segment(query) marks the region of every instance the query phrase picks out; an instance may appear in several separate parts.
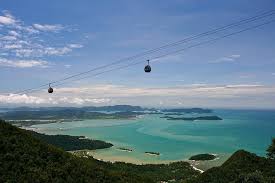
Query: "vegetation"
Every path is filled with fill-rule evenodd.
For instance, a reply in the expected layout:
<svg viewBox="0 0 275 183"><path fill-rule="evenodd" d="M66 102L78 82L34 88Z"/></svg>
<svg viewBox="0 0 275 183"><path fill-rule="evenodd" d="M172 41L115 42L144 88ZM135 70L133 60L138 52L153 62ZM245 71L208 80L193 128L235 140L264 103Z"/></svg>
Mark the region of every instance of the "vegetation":
<svg viewBox="0 0 275 183"><path fill-rule="evenodd" d="M165 116L161 118L166 118L168 120L183 120L188 121L203 120L221 120L223 119L217 116L207 116L191 117L177 117Z"/></svg>
<svg viewBox="0 0 275 183"><path fill-rule="evenodd" d="M123 112L136 111L140 111L149 110L144 108L143 108L139 106L123 105L113 105L115 106L110 106L94 107L83 107L82 109L90 111L118 111Z"/></svg>
<svg viewBox="0 0 275 183"><path fill-rule="evenodd" d="M199 154L197 155L192 156L188 159L191 160L202 160L200 161L208 160L212 160L216 158L216 156L212 154Z"/></svg>
<svg viewBox="0 0 275 183"><path fill-rule="evenodd" d="M145 154L154 155L160 155L160 153L158 152L145 152Z"/></svg>
<svg viewBox="0 0 275 183"><path fill-rule="evenodd" d="M185 162L176 162L168 164L155 164L137 165L128 163L118 162L119 163L108 164L104 164L106 169L112 170L115 171L121 171L127 173L131 172L135 175L141 175L139 176L150 177L153 181L151 182L156 182L158 183L162 181L169 182L174 182L178 183L196 176L200 174L200 173L196 171L191 167L189 163Z"/></svg>
<svg viewBox="0 0 275 183"><path fill-rule="evenodd" d="M100 106L98 107L94 106L90 106L78 108L74 107L42 107L36 108L26 107L8 108L0 108L0 110L7 111L50 111L56 111L71 110L75 110L94 111L113 111L117 112L118 111L122 112L135 111L140 111L149 110L151 109L146 109L139 106L123 105L116 105L112 106Z"/></svg>
<svg viewBox="0 0 275 183"><path fill-rule="evenodd" d="M186 162L177 162L168 164L152 165L137 165L126 163L109 163L96 160L89 156L83 157L75 156L61 149L46 143L40 140L31 132L15 127L0 120L0 182L95 182L93 183L102 182L129 182L133 183L154 182L159 182L163 181L170 182L193 183L275 183L275 159L261 157L243 150L236 151L222 166L212 168L201 174L196 171ZM268 153L271 152L268 147Z"/></svg>
<svg viewBox="0 0 275 183"><path fill-rule="evenodd" d="M272 144L268 147L267 152L267 154L268 158L273 159L275 159L275 138L272 139Z"/></svg>
<svg viewBox="0 0 275 183"><path fill-rule="evenodd" d="M182 113L200 113L198 114L203 113L212 113L212 110L210 109L194 108L177 108L175 109L166 109L161 111L165 112L169 112Z"/></svg>
<svg viewBox="0 0 275 183"><path fill-rule="evenodd" d="M124 151L132 152L133 150L128 148L120 147L116 149L118 149Z"/></svg>
<svg viewBox="0 0 275 183"><path fill-rule="evenodd" d="M78 136L60 135L48 135L37 133L33 131L30 131L31 134L36 138L42 141L47 143L61 148L66 151L81 150L85 149L92 150L99 149L108 148L113 146L113 144L109 143L99 140L95 140L87 139L82 136Z"/></svg>
<svg viewBox="0 0 275 183"><path fill-rule="evenodd" d="M96 160L91 157L84 158L78 157L66 152L63 150L51 145L49 145L38 139L33 137L33 134L28 131L21 129L1 121L0 122L0 182L84 182L101 183L108 182L112 183L131 182L131 183L156 182L172 180L179 182L191 177L200 174L193 169L187 162L179 162L166 165L136 165L125 163L108 163Z"/></svg>
<svg viewBox="0 0 275 183"><path fill-rule="evenodd" d="M202 174L197 177L185 182L188 183L275 183L275 161L263 157L259 157L256 155L243 150L239 150L232 155L222 166L212 168L206 171Z"/></svg>
<svg viewBox="0 0 275 183"><path fill-rule="evenodd" d="M131 112L119 112L111 113L91 112L79 109L68 109L64 110L60 110L36 111L11 111L4 113L0 114L3 119L8 120L31 120L29 119L36 120L49 120L68 119L72 120L77 119L126 119L133 118L140 114L141 113Z"/></svg>

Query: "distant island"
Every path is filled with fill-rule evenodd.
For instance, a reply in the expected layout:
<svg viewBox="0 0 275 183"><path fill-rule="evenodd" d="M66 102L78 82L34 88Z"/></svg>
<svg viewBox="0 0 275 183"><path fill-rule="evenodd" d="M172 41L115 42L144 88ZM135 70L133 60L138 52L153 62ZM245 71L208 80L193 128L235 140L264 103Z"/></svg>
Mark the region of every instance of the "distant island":
<svg viewBox="0 0 275 183"><path fill-rule="evenodd" d="M176 116L184 115L182 113L178 112L170 112L165 114L170 115L178 115Z"/></svg>
<svg viewBox="0 0 275 183"><path fill-rule="evenodd" d="M123 151L132 152L134 150L127 148L120 147L116 149Z"/></svg>
<svg viewBox="0 0 275 183"><path fill-rule="evenodd" d="M145 113L139 112L131 112L133 111L125 112L116 112L112 113L96 112L91 112L80 109L65 109L63 110L53 110L43 111L45 110L39 111L11 111L3 113L0 113L0 117L4 118L6 120L73 120L92 119L127 119L132 118Z"/></svg>
<svg viewBox="0 0 275 183"><path fill-rule="evenodd" d="M209 160L213 160L217 157L215 155L211 154L200 154L192 156L188 159L191 160L202 161Z"/></svg>
<svg viewBox="0 0 275 183"><path fill-rule="evenodd" d="M165 112L169 112L182 113L197 113L199 114L204 113L210 113L214 112L210 109L196 108L176 108L174 109L165 109L161 111Z"/></svg>
<svg viewBox="0 0 275 183"><path fill-rule="evenodd" d="M151 155L155 155L159 156L161 154L158 152L145 152L145 154Z"/></svg>
<svg viewBox="0 0 275 183"><path fill-rule="evenodd" d="M203 120L221 120L223 119L217 116L207 116L191 117L177 117L167 116L167 115L160 118L166 118L168 120L183 120L188 121Z"/></svg>
<svg viewBox="0 0 275 183"><path fill-rule="evenodd" d="M152 111L155 109L150 109L139 107L141 106L123 105L115 105L111 106L98 106L100 107L95 106L77 107L24 107L6 108L0 108L0 110L5 111L55 111L74 110L89 111L96 112L100 112L104 111L113 112L121 111L119 112L137 111L143 111L148 110Z"/></svg>
<svg viewBox="0 0 275 183"><path fill-rule="evenodd" d="M0 108L3 112L0 113L0 118L4 119L8 122L12 124L20 127L29 126L37 124L42 124L64 122L79 121L88 119L95 120L123 119L136 119L139 115L162 114L169 113L169 115L182 115L182 113L210 113L213 111L209 109L195 108L188 108L166 109L144 108L139 106L123 105L115 105L113 106L108 106L96 107L92 106L84 107L44 107L34 108L28 107L6 108ZM180 118L176 118L169 116L164 116L169 120L220 120L212 116L213 117L208 117L186 118L184 117Z"/></svg>

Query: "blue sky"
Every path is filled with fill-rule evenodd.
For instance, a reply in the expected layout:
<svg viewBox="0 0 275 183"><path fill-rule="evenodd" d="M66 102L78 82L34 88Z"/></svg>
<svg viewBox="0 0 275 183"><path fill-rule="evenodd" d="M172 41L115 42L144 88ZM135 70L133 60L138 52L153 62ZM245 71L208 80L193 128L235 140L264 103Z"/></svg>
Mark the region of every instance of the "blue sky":
<svg viewBox="0 0 275 183"><path fill-rule="evenodd" d="M258 108L275 108L275 30L275 23L225 39L210 45L205 45L188 50L178 55L172 55L151 64L153 69L151 74L144 73L143 69L146 59L154 57L154 55L138 59L144 60L144 64L75 82L71 82L55 88L54 94L49 96L46 92L47 88L31 93L20 95L11 94L16 91L36 86L99 66L178 40L256 15L264 11L275 9L275 2L271 0L241 0L223 1L217 0L201 1L197 0L149 1L61 1L42 1L32 0L20 1L10 0L1 2L0 11L0 106L68 106L128 104L149 106L188 107L192 106L201 107Z"/></svg>

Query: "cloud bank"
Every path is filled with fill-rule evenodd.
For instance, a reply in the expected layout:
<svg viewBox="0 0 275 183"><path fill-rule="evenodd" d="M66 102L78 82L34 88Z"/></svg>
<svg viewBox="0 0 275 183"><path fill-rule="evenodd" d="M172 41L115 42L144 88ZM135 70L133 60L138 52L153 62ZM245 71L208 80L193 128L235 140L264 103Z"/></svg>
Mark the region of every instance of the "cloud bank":
<svg viewBox="0 0 275 183"><path fill-rule="evenodd" d="M38 67L42 67L46 68L45 65L49 65L44 61L39 60L48 60L48 57L61 56L67 55L76 49L82 48L83 45L76 43L59 42L53 41L46 36L51 35L52 40L54 37L63 36L58 33L65 33L70 31L64 26L60 24L44 24L34 23L31 25L27 25L21 20L12 15L9 11L2 11L2 15L0 17L0 26L1 30L0 39L0 67L14 67L21 68Z"/></svg>
<svg viewBox="0 0 275 183"><path fill-rule="evenodd" d="M48 63L47 61L35 60L9 60L1 58L0 59L0 68L1 66L4 67L9 67L20 68L24 68L37 67L44 68L48 67Z"/></svg>
<svg viewBox="0 0 275 183"><path fill-rule="evenodd" d="M16 105L23 105L25 104L41 106L71 106L104 105L127 104L146 106L180 107L213 107L252 108L275 108L275 103L273 99L275 98L275 86L253 85L244 84L240 85L221 85L193 84L174 87L161 87L155 88L133 87L118 85L99 85L80 87L74 87L54 88L54 94L48 95L46 89L30 95L17 95L13 94L5 95L0 95L0 105L4 106L9 104Z"/></svg>

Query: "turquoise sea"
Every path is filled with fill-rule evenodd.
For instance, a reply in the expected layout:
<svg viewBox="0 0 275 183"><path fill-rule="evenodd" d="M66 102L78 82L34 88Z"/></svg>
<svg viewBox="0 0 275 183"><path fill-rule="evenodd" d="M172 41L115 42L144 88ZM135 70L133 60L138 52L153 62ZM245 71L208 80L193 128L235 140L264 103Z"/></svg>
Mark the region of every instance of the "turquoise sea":
<svg viewBox="0 0 275 183"><path fill-rule="evenodd" d="M137 119L129 120L87 120L76 122L69 122L35 125L32 126L36 131L48 134L57 134L80 135L113 143L114 147L107 149L92 151L91 152L95 158L111 161L123 161L135 163L160 163L183 160L187 160L190 156L201 153L210 153L217 154L219 158L217 160L201 163L197 166L203 169L220 164L226 160L233 152L240 149L244 149L265 157L265 151L267 147L271 142L272 137L275 137L275 111L269 110L220 110L214 110L214 114L222 118L222 121L174 121L161 118L161 114L150 114L141 116ZM159 152L161 156L156 156L145 154L145 151ZM134 150L129 152L118 150L117 147L122 147Z"/></svg>

